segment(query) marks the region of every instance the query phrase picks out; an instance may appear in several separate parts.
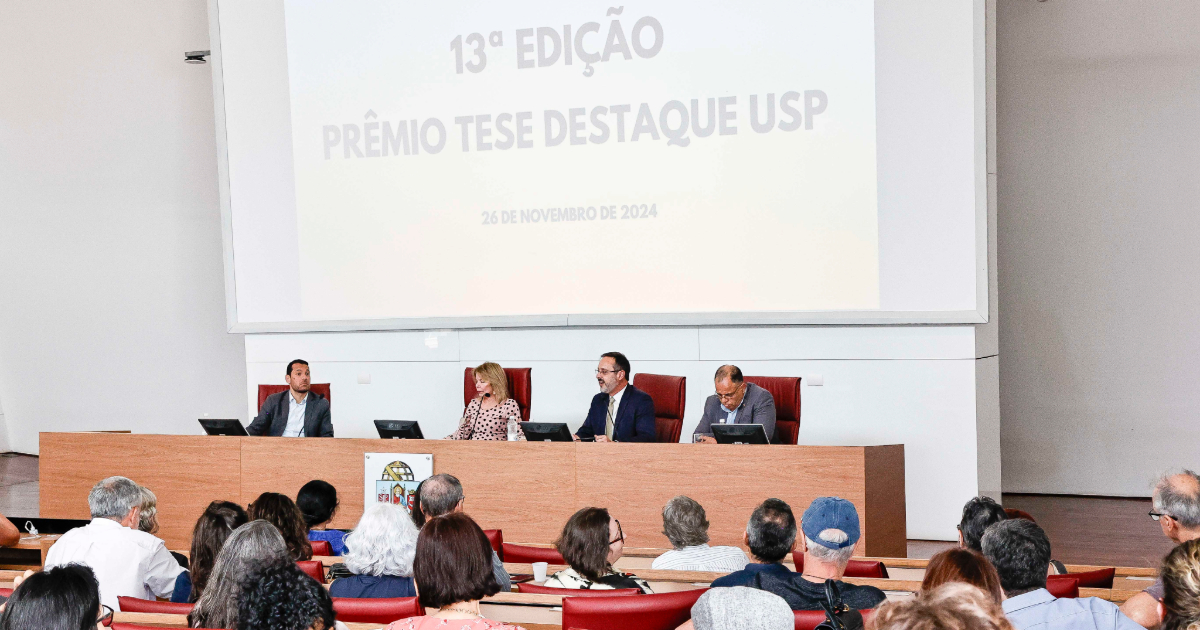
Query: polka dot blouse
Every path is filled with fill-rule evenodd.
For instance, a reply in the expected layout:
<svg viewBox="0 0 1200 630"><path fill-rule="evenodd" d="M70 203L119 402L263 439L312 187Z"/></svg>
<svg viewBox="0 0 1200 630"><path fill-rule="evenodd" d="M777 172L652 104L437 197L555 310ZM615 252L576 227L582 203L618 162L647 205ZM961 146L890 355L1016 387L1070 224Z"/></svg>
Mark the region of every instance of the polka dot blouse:
<svg viewBox="0 0 1200 630"><path fill-rule="evenodd" d="M526 439L519 426L521 415L519 407L514 399L509 398L499 405L488 409L481 410L480 398L476 398L469 403L464 414L464 419L457 430L447 438L458 440L480 440L503 441L507 440L507 421L510 416L516 416L518 420L518 428L517 439L521 441Z"/></svg>

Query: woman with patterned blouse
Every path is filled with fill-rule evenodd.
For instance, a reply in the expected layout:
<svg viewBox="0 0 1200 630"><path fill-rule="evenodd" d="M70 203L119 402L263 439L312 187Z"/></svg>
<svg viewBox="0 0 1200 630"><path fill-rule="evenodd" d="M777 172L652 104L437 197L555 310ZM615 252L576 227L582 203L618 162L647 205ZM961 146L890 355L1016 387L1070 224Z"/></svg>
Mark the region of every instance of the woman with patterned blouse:
<svg viewBox="0 0 1200 630"><path fill-rule="evenodd" d="M457 440L483 440L502 441L507 440L507 424L509 417L515 416L518 420L517 441L526 439L520 427L521 412L515 400L509 397L506 376L501 366L492 362L486 362L474 369L473 373L478 394L467 406L457 430L446 438Z"/></svg>

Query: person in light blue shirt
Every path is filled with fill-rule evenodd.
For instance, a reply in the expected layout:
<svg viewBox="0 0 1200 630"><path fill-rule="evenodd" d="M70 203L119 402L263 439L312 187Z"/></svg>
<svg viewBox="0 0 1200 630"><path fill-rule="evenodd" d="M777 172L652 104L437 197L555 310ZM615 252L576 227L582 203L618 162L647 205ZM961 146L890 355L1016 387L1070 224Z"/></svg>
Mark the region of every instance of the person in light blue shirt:
<svg viewBox="0 0 1200 630"><path fill-rule="evenodd" d="M1034 522L1023 519L1010 519L994 524L987 529L982 539L983 554L997 570L1006 599L1003 603L1003 609L1007 617L1018 630L1141 630L1141 626L1126 617L1114 603L1098 598L1056 598L1046 590L1047 577L1051 556L1051 544L1045 532Z"/></svg>

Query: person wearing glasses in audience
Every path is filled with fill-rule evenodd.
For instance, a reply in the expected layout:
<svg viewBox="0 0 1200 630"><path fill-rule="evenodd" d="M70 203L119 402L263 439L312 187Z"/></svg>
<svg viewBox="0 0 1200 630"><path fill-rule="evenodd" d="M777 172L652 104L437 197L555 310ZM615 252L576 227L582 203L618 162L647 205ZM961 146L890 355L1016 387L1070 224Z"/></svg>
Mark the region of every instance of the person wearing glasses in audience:
<svg viewBox="0 0 1200 630"><path fill-rule="evenodd" d="M1200 538L1200 475L1190 470L1184 470L1176 474L1162 475L1155 484L1152 497L1152 509L1148 515L1156 521L1165 536L1176 545ZM1149 587L1125 601L1120 607L1121 612L1144 627L1157 627L1162 621L1161 605L1164 598L1164 583L1161 576Z"/></svg>
<svg viewBox="0 0 1200 630"><path fill-rule="evenodd" d="M762 424L767 440L774 441L775 435L776 412L773 397L770 392L754 384L745 382L741 371L736 365L722 365L716 372L714 378L715 394L707 398L701 420L693 433L700 435L696 441L703 443L716 443L711 427L714 424Z"/></svg>
<svg viewBox="0 0 1200 630"><path fill-rule="evenodd" d="M619 573L612 566L622 555L625 538L620 524L606 509L590 507L581 509L571 516L555 544L557 549L571 568L552 574L542 585L549 587L575 589L615 589L638 588L645 594L653 593L646 581L631 574Z"/></svg>
<svg viewBox="0 0 1200 630"><path fill-rule="evenodd" d="M592 400L586 420L574 436L575 441L594 438L596 442L654 442L657 438L653 399L648 394L634 387L629 381L631 367L627 358L619 351L602 354L595 373L601 391Z"/></svg>
<svg viewBox="0 0 1200 630"><path fill-rule="evenodd" d="M507 441L507 427L509 417L517 418L517 440L522 441L526 439L520 427L521 412L516 400L509 396L507 376L501 366L493 362L485 362L474 369L473 373L477 395L467 406L456 431L446 438L456 440L478 440Z"/></svg>

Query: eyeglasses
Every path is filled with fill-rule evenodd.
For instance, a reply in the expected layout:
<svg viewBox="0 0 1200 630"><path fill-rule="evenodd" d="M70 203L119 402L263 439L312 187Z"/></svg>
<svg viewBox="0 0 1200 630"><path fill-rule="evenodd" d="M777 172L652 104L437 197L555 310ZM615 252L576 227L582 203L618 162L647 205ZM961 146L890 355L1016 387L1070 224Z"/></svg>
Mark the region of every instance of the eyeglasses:
<svg viewBox="0 0 1200 630"><path fill-rule="evenodd" d="M106 605L100 605L104 613L97 619L97 623L110 628L113 622L114 610L110 607Z"/></svg>
<svg viewBox="0 0 1200 630"><path fill-rule="evenodd" d="M618 529L618 538L610 541L610 545L619 542L625 542L625 537L619 520L614 519L614 521L617 525Z"/></svg>
<svg viewBox="0 0 1200 630"><path fill-rule="evenodd" d="M723 394L719 392L716 392L716 395L721 401L732 400L738 395L742 388L741 389L741 385L732 392L728 394Z"/></svg>
<svg viewBox="0 0 1200 630"><path fill-rule="evenodd" d="M1153 511L1148 512L1148 514L1154 521L1159 521L1161 517L1170 517L1170 515L1164 513L1160 513Z"/></svg>
<svg viewBox="0 0 1200 630"><path fill-rule="evenodd" d="M614 374L619 372L623 370L607 370L598 368L594 371L597 375L610 374Z"/></svg>

